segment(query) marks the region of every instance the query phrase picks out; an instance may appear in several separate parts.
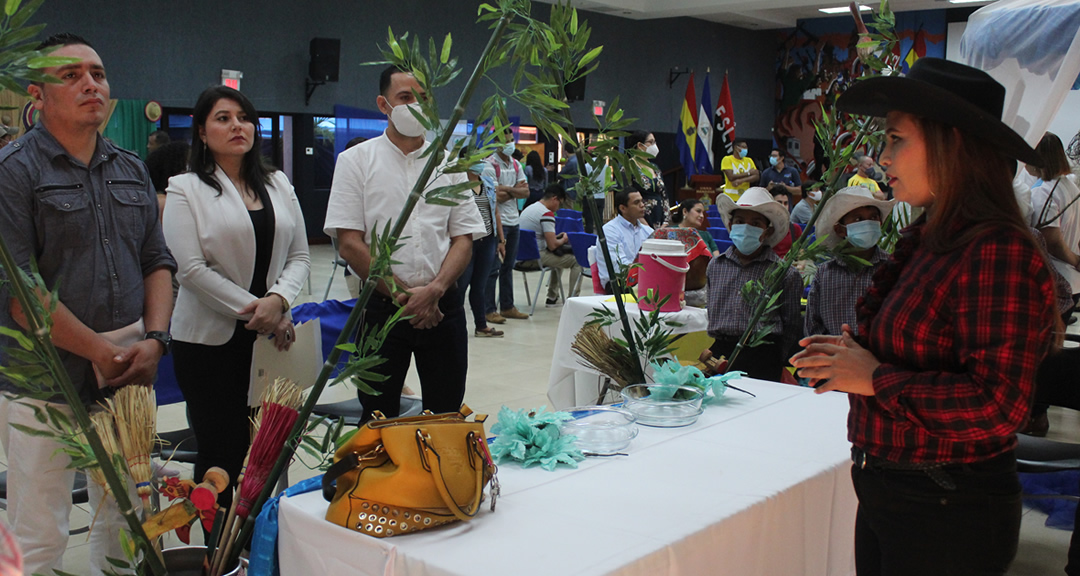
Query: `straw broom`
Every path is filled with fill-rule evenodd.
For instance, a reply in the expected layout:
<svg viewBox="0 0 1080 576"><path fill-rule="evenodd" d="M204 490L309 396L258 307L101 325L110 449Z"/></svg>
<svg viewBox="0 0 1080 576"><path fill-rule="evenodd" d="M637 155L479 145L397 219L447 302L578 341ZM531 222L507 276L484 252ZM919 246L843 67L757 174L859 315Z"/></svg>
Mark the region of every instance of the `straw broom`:
<svg viewBox="0 0 1080 576"><path fill-rule="evenodd" d="M598 327L586 325L577 333L571 346L572 350L580 357L585 365L612 379L617 385L610 387L617 391L628 385L636 379L635 362L628 354L627 350L616 343Z"/></svg>
<svg viewBox="0 0 1080 576"><path fill-rule="evenodd" d="M298 409L303 400L303 392L293 381L279 378L265 392L261 400L261 409L253 422L256 432L239 480L239 489L236 493L211 566L211 576L218 576L224 572L226 559L231 555L243 521L249 515L253 504L263 490L270 471L280 454L290 431L298 416Z"/></svg>
<svg viewBox="0 0 1080 576"><path fill-rule="evenodd" d="M90 413L89 417L99 437L106 452L111 455L122 454L117 437L112 413L105 411ZM98 515L102 509L105 501L109 496L111 491L100 465L96 465L86 469L91 481L102 487L103 491L101 502L95 508L95 514L91 522L90 533L92 533ZM84 433L79 432L80 442L88 443Z"/></svg>
<svg viewBox="0 0 1080 576"><path fill-rule="evenodd" d="M132 385L120 388L109 402L109 407L114 417L120 446L143 504L144 518L151 514L150 504L152 469L150 456L156 434L156 401L153 391L148 387Z"/></svg>

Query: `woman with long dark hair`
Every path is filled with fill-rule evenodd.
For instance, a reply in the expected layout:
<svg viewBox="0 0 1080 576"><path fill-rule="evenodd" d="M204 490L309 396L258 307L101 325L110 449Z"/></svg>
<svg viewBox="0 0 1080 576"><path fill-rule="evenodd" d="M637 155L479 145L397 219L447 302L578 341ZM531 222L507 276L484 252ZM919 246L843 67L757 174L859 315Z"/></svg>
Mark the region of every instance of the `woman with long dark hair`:
<svg viewBox="0 0 1080 576"><path fill-rule="evenodd" d="M170 179L164 215L164 237L178 262L179 290L172 319L176 378L184 395L198 447L195 475L199 479L210 466L224 467L235 483L250 442L248 399L253 345L258 337L273 337L278 350L287 349L295 337L289 305L298 295L309 273L310 261L303 217L291 184L281 172L267 167L261 155L261 137L257 126L258 114L249 100L237 90L218 85L203 91L195 105L189 171ZM230 491L224 491L218 502L228 504Z"/></svg>
<svg viewBox="0 0 1080 576"><path fill-rule="evenodd" d="M1017 551L1022 498L1015 462L1016 432L1027 423L1037 366L1060 340L1061 322L1055 308L1054 282L1046 258L1022 218L1011 185L1011 166L1016 159L1037 165L1042 161L1025 141L1000 120L1006 90L983 71L940 59L924 58L915 63L907 77L876 77L853 85L836 103L840 111L886 118L886 146L880 160L896 198L926 211L904 231L891 258L875 273L871 287L858 306L858 337L845 326L843 336L816 335L799 342L807 348L792 359L801 376L810 378L819 393L836 390L850 394L848 426L853 458L852 478L859 501L855 531L856 567L858 574L1004 574Z"/></svg>

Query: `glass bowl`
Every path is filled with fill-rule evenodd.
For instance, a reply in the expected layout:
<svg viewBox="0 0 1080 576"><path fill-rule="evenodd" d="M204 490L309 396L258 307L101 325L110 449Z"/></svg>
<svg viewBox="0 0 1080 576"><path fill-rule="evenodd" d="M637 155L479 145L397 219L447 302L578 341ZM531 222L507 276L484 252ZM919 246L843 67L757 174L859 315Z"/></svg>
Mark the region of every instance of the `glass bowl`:
<svg viewBox="0 0 1080 576"><path fill-rule="evenodd" d="M621 394L624 401L623 407L631 413L639 424L655 427L678 427L693 424L701 414L704 394L700 389L690 386L677 386L636 384L623 388Z"/></svg>
<svg viewBox="0 0 1080 576"><path fill-rule="evenodd" d="M585 406L570 408L564 411L572 415L574 419L561 423L560 432L564 435L573 435L577 437L576 444L584 453L607 455L617 453L625 449L638 434L634 416L626 410L608 406Z"/></svg>

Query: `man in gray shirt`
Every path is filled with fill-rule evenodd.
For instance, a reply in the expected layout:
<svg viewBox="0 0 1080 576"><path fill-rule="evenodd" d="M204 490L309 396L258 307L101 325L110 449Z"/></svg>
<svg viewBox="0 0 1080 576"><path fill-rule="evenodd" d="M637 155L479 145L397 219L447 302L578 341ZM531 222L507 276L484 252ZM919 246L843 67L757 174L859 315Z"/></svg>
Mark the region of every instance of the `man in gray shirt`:
<svg viewBox="0 0 1080 576"><path fill-rule="evenodd" d="M144 165L134 153L118 149L97 133L107 117L109 88L101 58L84 39L65 33L46 40L39 49L60 46L52 55L79 58L75 63L44 70L63 81L59 84L32 84L27 88L40 115L39 123L23 137L0 151L0 232L20 267L28 270L34 261L49 289L58 290L60 300L53 315L52 339L74 385L87 405L103 397L98 378L108 387L152 384L160 357L168 351L168 328L172 307L171 276L177 265L166 247L158 219L155 195ZM71 459L58 451L59 443L17 431L13 423L40 429L31 406L48 406L71 415L59 393L49 403L27 399L14 400L6 395L0 398L0 435L8 461L8 519L23 550L25 573L48 573L61 568L67 540L74 470L66 469ZM118 532L124 525L110 497L91 536L91 575L110 569L105 557L123 558ZM0 326L16 329L25 324L21 307L4 288L0 292ZM90 504L102 502L100 488L90 482ZM0 389L7 393L19 390L9 382L0 381Z"/></svg>

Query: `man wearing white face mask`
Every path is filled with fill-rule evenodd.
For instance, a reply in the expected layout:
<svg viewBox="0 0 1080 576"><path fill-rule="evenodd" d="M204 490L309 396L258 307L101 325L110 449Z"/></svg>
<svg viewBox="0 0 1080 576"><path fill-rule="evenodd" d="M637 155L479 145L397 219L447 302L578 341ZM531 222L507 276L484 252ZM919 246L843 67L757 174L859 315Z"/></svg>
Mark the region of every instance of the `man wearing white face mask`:
<svg viewBox="0 0 1080 576"><path fill-rule="evenodd" d="M502 148L488 158L496 173L496 195L498 202L497 207L501 218L503 231L503 242L498 247L497 252L502 261L500 265L493 265L485 292L486 304L486 320L491 323L502 324L507 319L528 319L529 315L517 310L514 303L513 284L513 268L516 261L520 228L518 199L528 198L529 190L524 171L519 162L511 157L515 150L513 128L507 127L504 133L504 143ZM499 294L496 302L496 284Z"/></svg>
<svg viewBox="0 0 1080 576"><path fill-rule="evenodd" d="M888 254L876 245L881 237L881 223L894 207L896 200L886 201L876 200L869 189L861 186L852 186L841 190L825 205L817 222L818 236L826 235L822 243L833 249L846 240L848 246L839 248L845 253L868 262L868 266L836 257L820 265L810 291L805 319L805 332L807 336L817 334L842 335L842 325L849 325L853 333L857 333L856 302L869 289L875 269L888 260Z"/></svg>
<svg viewBox="0 0 1080 576"><path fill-rule="evenodd" d="M414 356L423 394L423 408L438 413L458 410L464 395L468 356L466 322L463 304L457 292L456 282L471 258L473 236L486 236L486 229L475 202L467 201L451 207L419 201L404 227L402 247L395 252L392 270L396 286L392 288L381 280L366 308L363 328L382 325L403 305L403 314L412 318L396 325L378 353L388 361L372 370L389 378L378 386L381 394L373 397L359 392L367 420L375 409L392 418L400 413L400 395L409 366ZM362 279L368 275L371 262L370 246L380 232L398 216L428 159L421 156L429 144L424 137L425 129L412 111L422 114L417 98L426 95L414 76L391 66L382 72L376 105L390 119L385 133L340 153L335 169L324 232L339 239L339 252ZM465 182L464 173L442 174L429 183L428 189Z"/></svg>

